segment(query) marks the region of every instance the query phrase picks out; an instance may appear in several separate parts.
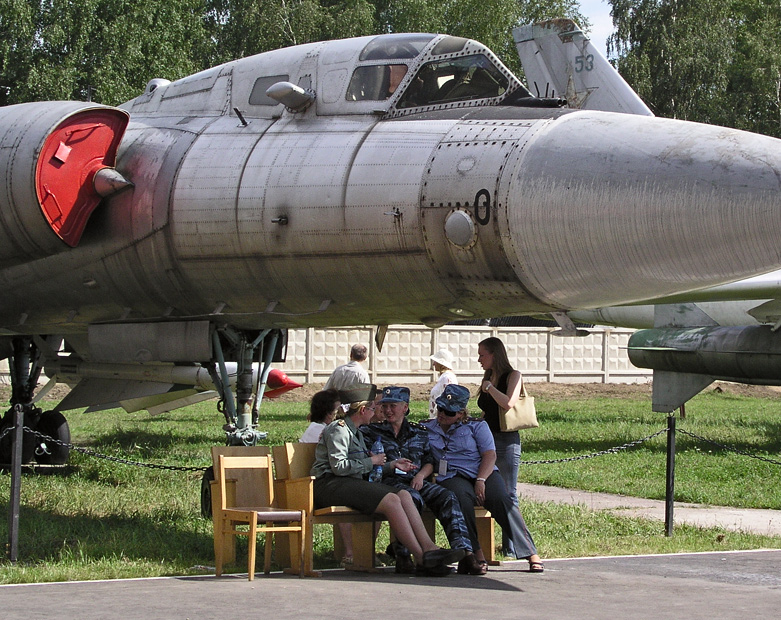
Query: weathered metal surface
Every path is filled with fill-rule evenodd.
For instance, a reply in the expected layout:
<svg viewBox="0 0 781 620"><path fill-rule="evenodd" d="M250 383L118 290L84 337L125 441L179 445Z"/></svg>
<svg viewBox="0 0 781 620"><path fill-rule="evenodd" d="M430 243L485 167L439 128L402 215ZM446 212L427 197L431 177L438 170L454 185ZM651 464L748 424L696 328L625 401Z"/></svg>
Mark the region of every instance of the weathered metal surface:
<svg viewBox="0 0 781 620"><path fill-rule="evenodd" d="M521 86L491 52L474 42L431 36L414 57L361 58L372 37L293 47L239 60L169 84L160 82L123 107L132 115L115 167L134 187L108 199L88 224L79 247L31 261L24 253L0 260L0 326L8 333L63 333L75 341L90 323L155 322L201 320L243 328L404 323L440 324L453 319L602 306L643 300L737 279L781 266L779 182L781 175L781 141L749 133L683 122L602 112L502 107L503 97ZM504 82L502 94L402 109L396 106L428 62L467 56L491 65ZM348 100L345 94L355 68L405 64L407 74L387 100ZM318 93L315 104L296 114L259 93L270 80L290 82ZM458 209L472 237L460 244L448 239L445 222Z"/></svg>

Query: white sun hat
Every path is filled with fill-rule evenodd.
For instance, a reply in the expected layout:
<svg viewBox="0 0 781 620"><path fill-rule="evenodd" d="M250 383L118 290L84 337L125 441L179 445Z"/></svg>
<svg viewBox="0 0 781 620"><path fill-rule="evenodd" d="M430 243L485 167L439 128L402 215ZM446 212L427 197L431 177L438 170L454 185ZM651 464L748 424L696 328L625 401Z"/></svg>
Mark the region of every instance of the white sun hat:
<svg viewBox="0 0 781 620"><path fill-rule="evenodd" d="M430 356L430 359L434 362L440 364L448 369L452 370L454 365L455 359L454 355L450 351L446 349L439 349L436 353Z"/></svg>

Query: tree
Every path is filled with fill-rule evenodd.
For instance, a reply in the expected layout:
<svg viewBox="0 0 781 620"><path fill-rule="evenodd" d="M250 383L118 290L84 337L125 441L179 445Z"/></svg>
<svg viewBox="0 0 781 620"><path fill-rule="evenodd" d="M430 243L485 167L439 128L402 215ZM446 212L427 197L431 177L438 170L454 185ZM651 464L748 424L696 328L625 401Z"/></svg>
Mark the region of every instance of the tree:
<svg viewBox="0 0 781 620"><path fill-rule="evenodd" d="M706 3L695 0L610 0L616 33L609 40L610 50L618 55L617 65L621 74L657 115L742 128L777 136L781 135L781 46L776 37L781 24L781 8L776 0L711 0Z"/></svg>
<svg viewBox="0 0 781 620"><path fill-rule="evenodd" d="M278 48L316 41L378 33L373 5L366 0L319 1L315 0L207 0L206 21L208 32L214 42L214 53L206 64L212 65Z"/></svg>
<svg viewBox="0 0 781 620"><path fill-rule="evenodd" d="M202 23L203 0L12 0L0 10L0 83L6 87L0 90L0 104L39 100L60 99L93 100L106 103L118 104L140 93L149 79L156 76L177 79L198 69L195 60L206 41Z"/></svg>

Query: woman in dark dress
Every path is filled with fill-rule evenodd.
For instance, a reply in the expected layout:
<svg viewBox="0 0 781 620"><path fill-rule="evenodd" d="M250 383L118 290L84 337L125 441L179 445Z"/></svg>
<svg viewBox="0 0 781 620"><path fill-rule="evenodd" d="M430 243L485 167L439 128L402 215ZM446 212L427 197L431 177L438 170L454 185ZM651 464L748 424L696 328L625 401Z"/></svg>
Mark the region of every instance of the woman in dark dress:
<svg viewBox="0 0 781 620"><path fill-rule="evenodd" d="M484 371L484 375L477 403L493 435L496 453L496 464L507 491L514 503L518 506L517 487L521 449L520 435L518 431L502 432L499 421L500 410L506 410L514 406L520 395L522 384L522 377L520 371L514 369L509 361L503 341L491 336L478 344L478 360ZM506 555L515 556L512 540L503 535L502 541L503 551Z"/></svg>

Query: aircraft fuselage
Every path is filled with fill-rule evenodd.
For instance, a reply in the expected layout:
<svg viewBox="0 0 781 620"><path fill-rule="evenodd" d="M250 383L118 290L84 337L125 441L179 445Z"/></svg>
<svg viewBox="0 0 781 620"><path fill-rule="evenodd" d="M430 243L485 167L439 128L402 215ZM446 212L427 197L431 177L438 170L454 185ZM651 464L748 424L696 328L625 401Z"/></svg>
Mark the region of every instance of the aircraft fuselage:
<svg viewBox="0 0 781 620"><path fill-rule="evenodd" d="M378 40L371 37L288 48L237 61L170 84L162 83L124 106L131 118L117 155L116 169L135 186L106 200L91 217L78 246L0 265L0 281L4 290L0 323L7 333L64 333L84 331L90 323L204 319L241 328L404 323L439 325L452 320L629 303L742 278L781 265L779 202L781 141L744 132L678 121L601 112L509 105L507 97L523 88L492 53L476 42L429 34L416 53L367 57L364 50ZM429 68L442 69L443 65L478 57L472 77L488 63L498 86L494 97L412 102L410 94ZM355 91L356 74L404 64L405 77L386 100ZM295 113L265 95L266 86L279 81L308 86L317 95L309 108Z"/></svg>

